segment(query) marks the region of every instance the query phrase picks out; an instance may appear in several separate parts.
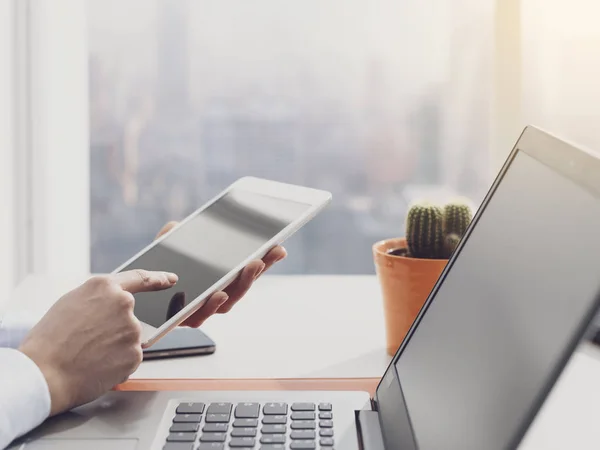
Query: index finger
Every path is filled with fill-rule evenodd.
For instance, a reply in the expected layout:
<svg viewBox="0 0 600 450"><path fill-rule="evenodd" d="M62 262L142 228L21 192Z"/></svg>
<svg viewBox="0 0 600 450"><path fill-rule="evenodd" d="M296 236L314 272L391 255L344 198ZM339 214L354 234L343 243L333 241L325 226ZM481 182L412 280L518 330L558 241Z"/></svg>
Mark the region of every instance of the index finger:
<svg viewBox="0 0 600 450"><path fill-rule="evenodd" d="M139 269L135 269L115 274L113 280L124 290L133 293L162 290L167 289L173 286L178 280L177 275L169 272L149 271Z"/></svg>

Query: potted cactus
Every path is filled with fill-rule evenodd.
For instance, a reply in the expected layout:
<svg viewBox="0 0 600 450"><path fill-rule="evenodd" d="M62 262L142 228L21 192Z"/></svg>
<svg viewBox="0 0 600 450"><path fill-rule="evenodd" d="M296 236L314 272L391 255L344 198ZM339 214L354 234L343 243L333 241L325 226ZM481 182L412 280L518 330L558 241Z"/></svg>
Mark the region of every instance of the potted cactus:
<svg viewBox="0 0 600 450"><path fill-rule="evenodd" d="M388 239L374 244L373 249L376 271L380 284L383 297L386 328L387 351L391 356L396 352L453 252L463 236L473 217L471 207L465 201L456 201L443 206L427 203L419 203L410 207L405 226L405 237Z"/></svg>

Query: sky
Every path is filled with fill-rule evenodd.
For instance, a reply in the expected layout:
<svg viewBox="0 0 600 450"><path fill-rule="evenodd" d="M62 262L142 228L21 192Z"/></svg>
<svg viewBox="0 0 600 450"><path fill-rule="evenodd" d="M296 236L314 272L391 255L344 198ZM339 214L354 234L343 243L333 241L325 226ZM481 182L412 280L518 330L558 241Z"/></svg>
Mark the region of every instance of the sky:
<svg viewBox="0 0 600 450"><path fill-rule="evenodd" d="M167 8L188 8L189 64L192 94L200 102L204 94L235 89L250 89L257 84L268 90L303 93L311 81L318 84L312 88L321 90L321 94L351 102L363 102L364 90L375 67L381 71L378 80L386 84L385 92L400 99L418 95L432 83L443 81L447 74L451 31L455 16L462 20L470 15L455 13L449 0L408 1L376 0L314 0L292 1L270 0L201 0L195 1L169 0ZM101 56L109 71L118 71L121 79L141 77L152 79L156 71L157 22L164 12L160 12L159 0L88 0L90 51ZM177 36L172 35L173 51L181 48ZM298 88L294 83L309 83ZM461 0L473 2L482 0Z"/></svg>

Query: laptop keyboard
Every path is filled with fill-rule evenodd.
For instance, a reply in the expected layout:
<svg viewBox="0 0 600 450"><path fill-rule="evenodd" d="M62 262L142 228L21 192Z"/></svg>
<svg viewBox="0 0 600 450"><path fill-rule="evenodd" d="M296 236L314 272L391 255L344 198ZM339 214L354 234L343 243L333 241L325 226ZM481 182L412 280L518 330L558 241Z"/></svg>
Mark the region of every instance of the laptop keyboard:
<svg viewBox="0 0 600 450"><path fill-rule="evenodd" d="M293 450L307 450L318 449L333 450L334 440L333 417L332 405L328 403L293 403L289 405L285 403L240 403L236 404L228 403L180 403L177 408L163 450L224 450L228 449Z"/></svg>

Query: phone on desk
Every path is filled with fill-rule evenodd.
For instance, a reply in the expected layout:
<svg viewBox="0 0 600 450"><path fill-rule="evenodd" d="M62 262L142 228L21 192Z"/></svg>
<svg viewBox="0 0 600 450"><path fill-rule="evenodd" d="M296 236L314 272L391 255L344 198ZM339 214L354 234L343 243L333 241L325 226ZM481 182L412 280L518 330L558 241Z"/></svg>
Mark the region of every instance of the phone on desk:
<svg viewBox="0 0 600 450"><path fill-rule="evenodd" d="M206 355L214 353L216 349L216 345L213 340L199 329L187 327L179 327L174 329L153 345L143 350L143 360L149 360L176 357L202 355Z"/></svg>
<svg viewBox="0 0 600 450"><path fill-rule="evenodd" d="M134 311L142 326L142 348L147 349L203 306L212 293L226 288L250 261L261 258L272 248L282 243L313 218L331 201L331 194L327 191L251 177L240 179L190 215L173 228L112 272L116 273L136 269L173 272L179 276L178 282L170 288L162 291L136 293Z"/></svg>

